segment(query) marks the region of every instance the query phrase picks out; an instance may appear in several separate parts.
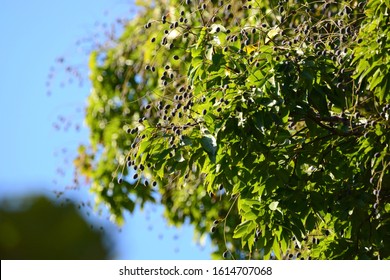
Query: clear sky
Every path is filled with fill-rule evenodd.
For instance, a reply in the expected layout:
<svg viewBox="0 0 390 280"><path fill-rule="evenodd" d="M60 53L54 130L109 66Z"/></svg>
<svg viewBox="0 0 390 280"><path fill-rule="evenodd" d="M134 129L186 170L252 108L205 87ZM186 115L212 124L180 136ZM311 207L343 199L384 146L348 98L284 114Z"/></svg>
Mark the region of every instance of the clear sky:
<svg viewBox="0 0 390 280"><path fill-rule="evenodd" d="M130 17L134 12L130 1L120 0L72 0L62 1L40 0L31 1L19 0L0 0L0 130L0 197L33 193L53 194L53 190L64 190L70 182L72 175L72 160L80 143L87 143L88 131L83 125L83 107L90 88L86 79L81 88L76 80L69 81L64 69L55 60L61 57L65 58L65 65L75 65L85 79L88 74L86 53L93 41L103 41L105 25L113 22L119 17ZM116 259L209 259L211 250L209 240L204 247L194 244L192 228L187 226L180 229L169 228L161 217L161 208L149 205L143 212L137 210L132 216L128 216L126 226L119 232L117 228L91 212L92 220L105 224L104 228L115 237ZM79 201L92 200L87 190L68 191L65 195ZM80 46L76 43L80 40L84 41ZM48 79L48 75L52 75L53 79ZM84 214L90 211L84 209Z"/></svg>

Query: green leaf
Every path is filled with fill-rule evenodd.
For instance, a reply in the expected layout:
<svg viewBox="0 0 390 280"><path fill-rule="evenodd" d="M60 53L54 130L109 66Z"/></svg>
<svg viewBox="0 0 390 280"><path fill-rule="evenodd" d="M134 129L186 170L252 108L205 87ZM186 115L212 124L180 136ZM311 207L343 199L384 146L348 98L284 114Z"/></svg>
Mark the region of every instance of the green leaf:
<svg viewBox="0 0 390 280"><path fill-rule="evenodd" d="M274 238L273 247L272 245L273 251L272 251L275 255L276 259L280 260L282 259L281 255L280 246L278 242L277 238Z"/></svg>
<svg viewBox="0 0 390 280"><path fill-rule="evenodd" d="M267 36L265 40L265 44L266 44L271 40L277 35L281 32L281 29L277 26L273 28L267 33Z"/></svg>
<svg viewBox="0 0 390 280"><path fill-rule="evenodd" d="M236 227L234 231L233 238L240 238L244 236L248 232L248 228L249 228L252 222L248 220L241 223Z"/></svg>
<svg viewBox="0 0 390 280"><path fill-rule="evenodd" d="M211 69L213 69L213 71L217 71L220 67L221 65L224 61L224 55L220 53L214 53L212 57L213 67L216 67Z"/></svg>
<svg viewBox="0 0 390 280"><path fill-rule="evenodd" d="M321 115L325 116L329 116L329 111L328 109L326 96L324 92L319 88L314 88L313 90L309 92L308 97L309 104L313 106Z"/></svg>
<svg viewBox="0 0 390 280"><path fill-rule="evenodd" d="M309 231L313 231L311 230L315 229L316 224L317 220L317 219L314 214L310 212L306 218L305 221L305 228Z"/></svg>
<svg viewBox="0 0 390 280"><path fill-rule="evenodd" d="M200 141L202 146L206 152L207 152L212 162L215 162L217 149L217 145L216 140L214 136L210 134L207 134L203 136Z"/></svg>
<svg viewBox="0 0 390 280"><path fill-rule="evenodd" d="M279 112L280 114L281 119L283 124L286 124L288 122L290 111L288 107L282 107Z"/></svg>
<svg viewBox="0 0 390 280"><path fill-rule="evenodd" d="M279 203L278 201L274 201L272 202L271 202L269 206L270 210L274 211L278 209L277 208Z"/></svg>
<svg viewBox="0 0 390 280"><path fill-rule="evenodd" d="M213 46L209 46L211 47L208 47L206 53L205 52L205 56L208 60L212 61L214 52L214 50Z"/></svg>
<svg viewBox="0 0 390 280"><path fill-rule="evenodd" d="M256 70L253 74L252 72L250 76L249 74L248 80L249 84L252 84L258 86L260 88L266 83L267 79L266 79L264 74L263 74L262 70L258 69L260 70Z"/></svg>
<svg viewBox="0 0 390 280"><path fill-rule="evenodd" d="M141 156L148 147L149 149L151 145L150 141L142 141L140 145L139 144L138 152L138 156Z"/></svg>
<svg viewBox="0 0 390 280"><path fill-rule="evenodd" d="M252 252L254 245L255 238L254 234L250 234L247 239L247 241L249 252Z"/></svg>
<svg viewBox="0 0 390 280"><path fill-rule="evenodd" d="M193 143L190 137L189 137L185 135L183 135L181 139L182 143L186 146L192 146L193 144Z"/></svg>
<svg viewBox="0 0 390 280"><path fill-rule="evenodd" d="M369 83L370 89L370 90L374 90L377 85L381 83L384 77L383 72L382 74L381 68L378 68L370 79L370 85Z"/></svg>
<svg viewBox="0 0 390 280"><path fill-rule="evenodd" d="M199 49L200 46L203 45L206 35L207 31L207 27L203 27L200 32L199 37L198 35L198 40L196 44L196 49Z"/></svg>

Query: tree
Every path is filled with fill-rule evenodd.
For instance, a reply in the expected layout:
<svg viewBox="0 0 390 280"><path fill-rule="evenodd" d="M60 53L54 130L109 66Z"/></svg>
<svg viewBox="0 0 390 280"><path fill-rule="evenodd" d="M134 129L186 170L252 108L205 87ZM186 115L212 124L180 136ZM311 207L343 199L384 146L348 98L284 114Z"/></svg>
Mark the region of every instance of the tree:
<svg viewBox="0 0 390 280"><path fill-rule="evenodd" d="M114 47L93 51L90 61L91 79L93 86L86 110L86 122L90 129L90 146L81 146L75 164L80 176L84 176L101 202L107 205L117 221L123 223L123 211L133 211L135 206L149 201L164 204L166 219L177 226L188 220L193 224L198 235L209 234L216 249L213 258L241 258L385 259L390 257L390 184L389 167L390 35L389 15L390 1L292 1L197 1L157 0L146 3L139 15L129 22Z"/></svg>
<svg viewBox="0 0 390 280"><path fill-rule="evenodd" d="M69 203L61 205L56 205L46 197L40 196L33 196L21 198L2 198L0 210L0 259L59 260L75 259L73 260L109 259L112 252L109 251L106 238L101 231L93 230L86 220L80 215L73 204Z"/></svg>

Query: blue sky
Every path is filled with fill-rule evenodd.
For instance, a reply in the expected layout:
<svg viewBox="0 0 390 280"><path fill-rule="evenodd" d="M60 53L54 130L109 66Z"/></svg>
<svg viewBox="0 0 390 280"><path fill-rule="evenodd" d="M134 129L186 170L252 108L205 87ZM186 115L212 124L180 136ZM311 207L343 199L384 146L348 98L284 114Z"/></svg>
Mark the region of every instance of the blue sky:
<svg viewBox="0 0 390 280"><path fill-rule="evenodd" d="M0 127L1 131L0 144L0 197L33 193L52 194L54 190L64 190L71 181L72 175L72 167L71 162L78 145L87 141L89 132L83 125L83 107L90 89L87 79L80 88L77 81L70 82L65 70L55 61L60 57L66 58L64 65L75 65L85 78L88 74L86 53L92 44L91 39L102 42L105 23L110 24L120 17L132 17L131 1L119 0L75 0L61 1L39 0L33 1L11 0L0 0L0 32L1 36L0 53ZM105 229L115 237L116 259L209 259L211 250L208 239L205 246L198 246L194 243L192 229L188 226L177 229L168 227L161 216L161 207L149 206L142 212L137 210L132 216L128 216L126 225L120 232L116 227L91 212L92 220L105 225ZM92 200L88 190L67 190L65 195L79 201ZM80 39L88 42L77 46ZM50 72L54 79L47 79ZM48 97L48 90L52 93Z"/></svg>

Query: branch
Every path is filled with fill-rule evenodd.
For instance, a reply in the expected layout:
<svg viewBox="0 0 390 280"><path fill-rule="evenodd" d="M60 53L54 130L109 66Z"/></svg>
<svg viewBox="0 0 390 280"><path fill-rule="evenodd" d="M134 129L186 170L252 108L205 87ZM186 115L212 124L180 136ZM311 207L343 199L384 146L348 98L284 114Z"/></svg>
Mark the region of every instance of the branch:
<svg viewBox="0 0 390 280"><path fill-rule="evenodd" d="M321 127L331 132L332 134L340 136L344 136L361 135L363 130L359 127L346 131L344 131L340 130L328 125L327 125L322 122L329 122L333 124L333 122L346 124L347 120L344 118L339 117L335 116L327 117L323 117L317 114L316 114L311 113L307 114L307 117L312 120Z"/></svg>

